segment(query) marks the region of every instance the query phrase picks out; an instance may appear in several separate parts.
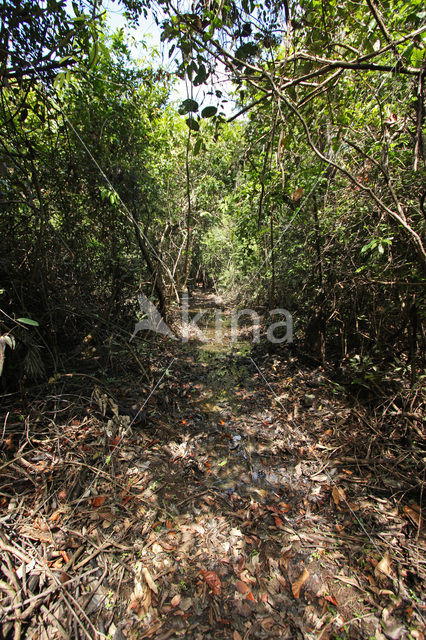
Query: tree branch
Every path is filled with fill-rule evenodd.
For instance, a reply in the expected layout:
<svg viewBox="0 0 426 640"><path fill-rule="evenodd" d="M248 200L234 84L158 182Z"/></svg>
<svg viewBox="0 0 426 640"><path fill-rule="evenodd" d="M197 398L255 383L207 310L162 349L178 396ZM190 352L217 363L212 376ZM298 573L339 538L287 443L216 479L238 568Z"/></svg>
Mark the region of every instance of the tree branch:
<svg viewBox="0 0 426 640"><path fill-rule="evenodd" d="M415 245L417 255L424 270L426 270L426 251L419 235L398 212L392 210L374 193L370 187L367 187L356 179L350 171L328 158L318 149L313 141L307 124L303 116L297 108L288 97L280 93L280 97L301 122L307 138L308 144L314 152L321 160L334 167L346 176L354 184L361 190L368 194L382 210L386 212L391 218L403 227ZM279 93L278 89L275 86L275 92Z"/></svg>

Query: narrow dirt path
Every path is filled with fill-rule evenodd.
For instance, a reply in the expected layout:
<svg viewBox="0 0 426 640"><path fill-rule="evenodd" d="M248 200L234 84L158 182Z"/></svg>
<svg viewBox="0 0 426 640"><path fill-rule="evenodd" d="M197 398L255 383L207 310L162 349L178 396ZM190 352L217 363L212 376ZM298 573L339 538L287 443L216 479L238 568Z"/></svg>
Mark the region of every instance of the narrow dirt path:
<svg viewBox="0 0 426 640"><path fill-rule="evenodd" d="M142 394L137 380L128 380L111 394L98 387L90 400L82 396L81 415L74 400L61 427L58 397L64 403L69 396L53 396L57 437L50 430L27 434L27 452L3 465L2 522L4 529L0 544L14 572L14 587L20 598L4 609L3 637L24 625L28 638L50 639L68 628L74 629L72 638L157 639L322 638L400 639L410 630L411 638L422 639L425 567L421 559L425 543L414 505L399 503L394 496L383 446L365 416L356 411L321 369L305 369L283 348L281 355L269 356L265 350L243 339L250 331L242 330L238 342L230 341L230 312L216 296L197 294L192 301L191 315L206 309L203 337L192 336L188 342L159 340L153 351L153 385ZM215 324L219 311L224 323L222 335L216 335ZM403 464L422 465L414 456ZM26 618L25 607L34 607Z"/></svg>
<svg viewBox="0 0 426 640"><path fill-rule="evenodd" d="M345 400L334 397L332 384L320 370L304 370L284 352L284 363L255 350L246 340L231 342L229 312L218 297L198 294L192 301L192 316L206 309L207 321L199 321L203 336L176 347L165 398L168 403L167 438L162 424L160 444L144 454L153 478L157 478L153 498L158 511L153 507L158 524L155 541L141 558L141 566L152 563L154 575L162 574L162 605L155 613L166 615L159 638L181 635L190 638L258 638L277 637L364 638L377 637L378 629L396 624L393 612L407 604L407 589L398 587L399 600L390 607L384 624L380 619L382 606L374 596L387 588L390 596L396 575L389 559L388 531L378 537L374 526L364 524L366 517L379 519L381 528L395 529L384 515L392 509L386 499L370 499L367 479L355 477L349 460L329 459L340 448L334 441L343 424L349 425L353 418ZM215 327L218 312L222 317L222 332L218 336ZM364 500L362 518L359 504L351 502L355 490L357 500Z"/></svg>

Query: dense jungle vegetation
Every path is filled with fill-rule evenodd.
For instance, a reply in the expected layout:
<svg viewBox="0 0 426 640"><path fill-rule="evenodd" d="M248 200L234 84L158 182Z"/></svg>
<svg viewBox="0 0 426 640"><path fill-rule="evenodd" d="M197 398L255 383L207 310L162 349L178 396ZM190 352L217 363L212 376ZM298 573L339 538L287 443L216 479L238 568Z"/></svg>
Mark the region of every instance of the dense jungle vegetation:
<svg viewBox="0 0 426 640"><path fill-rule="evenodd" d="M405 519L420 539L424 482L425 282L426 179L425 146L426 10L423 0L198 0L73 0L3 0L0 4L0 380L2 411L0 506L7 532L0 535L0 547L9 554L0 588L5 618L3 637L52 637L53 601L38 599L44 584L25 590L12 551L13 531L23 533L32 508L51 523L65 517L64 502L90 499L97 509L117 488L77 491L73 471L56 473L53 459L63 445L72 448L60 456L60 465L76 456L90 478L96 464L108 465L126 436L116 420L123 412L152 434L141 446L148 453L164 443L156 421L163 420L173 437L200 426L198 414L189 412L189 393L211 393L210 405L200 404L199 414L225 428L236 411L229 389L242 394L245 422L264 430L275 421L272 405L256 418L249 411L250 384L264 380L263 407L272 391L284 408L295 439L301 410L326 455L330 436L342 463L358 465L344 475L372 470L362 487L382 482L388 468L399 474L393 485L375 485L379 499ZM261 342L240 353L235 347L208 357L147 330L130 339L143 315L138 300L143 293L178 336L181 296L188 291L191 307L254 309L262 318ZM399 604L412 607L412 628L403 613L399 636L387 618L346 633L324 616L337 598L322 601L321 638L396 638L423 639L420 590L425 556L414 572L404 563L406 585ZM179 618L187 637L249 638L245 611L210 613L199 634L188 630L186 603ZM357 531L374 538L367 516L359 525L350 491L332 484L329 474L324 480L338 519L348 500L350 516L329 530L342 532L354 515ZM150 603L128 609L146 616L143 637L171 637L166 627L160 635L162 601L144 572ZM123 638L79 614L70 600L64 612L74 633L60 637ZM287 309L294 321L293 343L269 344L265 336L271 309ZM219 597L221 574L213 560L200 570L211 596ZM395 580L388 550L375 537L377 571ZM276 637L311 637L295 613L285 634L280 625ZM211 475L212 449L184 472ZM148 24L161 41L159 48L140 41L140 23ZM285 558L287 579L297 603L302 585ZM311 460L315 448L300 438L291 453ZM45 627L42 633L24 607L37 601ZM66 576L73 575L72 553L58 543ZM282 494L273 518L279 530L289 502ZM157 513L139 536L153 535L163 521ZM237 451L253 436L226 436ZM180 453L167 443L172 462L185 459L183 434ZM290 487L307 471L296 460ZM122 410L118 397L125 394L138 406ZM272 507L258 507L252 518L271 517ZM238 619L220 635L217 626L238 613ZM257 637L270 637L272 627L261 621ZM253 446L243 454L254 478ZM17 486L24 500L35 499L31 509L13 495ZM182 489L181 504L201 489ZM310 388L327 384L322 401ZM126 24L118 28L110 18L115 11ZM92 430L92 402L100 407ZM182 597L169 588L173 608ZM21 558L34 555L22 541ZM114 467L115 484L127 476ZM341 618L353 623L357 614L352 610ZM314 476L325 477L317 458ZM164 493L164 514L173 512ZM46 471L43 484L32 479ZM134 508L124 500L117 509ZM166 362L177 362L174 375ZM98 425L109 418L107 431ZM377 592L391 586L378 583Z"/></svg>
<svg viewBox="0 0 426 640"><path fill-rule="evenodd" d="M392 378L418 383L424 359L424 274L426 255L423 243L425 216L424 109L424 3L410 2L361 3L309 2L294 3L208 2L191 5L167 3L125 2L121 5L132 26L142 13L152 12L160 26L165 53L174 58L175 76L186 79L190 95L178 104L169 101L174 78L147 50L143 63L132 59L130 41L122 30L108 33L101 3L29 2L3 3L1 38L1 260L3 352L15 338L17 349L10 376L34 382L61 370L64 356L77 349L90 331L101 343L114 330L130 332L135 319L137 292L144 291L165 316L182 289L200 282L231 293L246 305L287 308L295 317L296 341L318 361L332 360L369 387ZM231 117L225 109L224 79L236 105ZM20 316L38 322L36 330L15 320Z"/></svg>

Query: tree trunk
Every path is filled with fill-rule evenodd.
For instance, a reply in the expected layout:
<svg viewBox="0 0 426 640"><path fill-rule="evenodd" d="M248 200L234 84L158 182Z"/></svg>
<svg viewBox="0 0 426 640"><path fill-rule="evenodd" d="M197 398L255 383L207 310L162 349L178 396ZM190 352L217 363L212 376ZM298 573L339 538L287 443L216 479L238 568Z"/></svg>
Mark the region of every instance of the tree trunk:
<svg viewBox="0 0 426 640"><path fill-rule="evenodd" d="M159 303L159 310L164 319L166 319L167 311L166 301L163 284L160 272L154 265L147 247L144 235L141 231L139 223L138 215L134 206L131 213L132 215L132 219L138 244L150 274L153 280L155 290Z"/></svg>

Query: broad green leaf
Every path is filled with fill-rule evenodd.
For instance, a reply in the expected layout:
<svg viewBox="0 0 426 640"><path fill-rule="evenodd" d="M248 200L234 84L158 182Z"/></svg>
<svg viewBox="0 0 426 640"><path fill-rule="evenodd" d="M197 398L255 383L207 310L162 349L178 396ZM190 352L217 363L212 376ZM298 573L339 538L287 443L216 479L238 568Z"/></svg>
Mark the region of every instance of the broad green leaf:
<svg viewBox="0 0 426 640"><path fill-rule="evenodd" d="M199 123L193 118L191 117L186 119L186 123L189 128L194 131L199 131Z"/></svg>
<svg viewBox="0 0 426 640"><path fill-rule="evenodd" d="M187 113L193 112L197 112L199 107L198 102L192 99L188 98L182 102L178 110L178 111L181 115L185 115Z"/></svg>
<svg viewBox="0 0 426 640"><path fill-rule="evenodd" d="M375 248L377 245L377 241L378 240L374 239L367 244L363 246L361 250L361 254L363 254L368 251Z"/></svg>
<svg viewBox="0 0 426 640"><path fill-rule="evenodd" d="M53 84L55 89L60 90L63 86L65 84L66 78L66 72L61 72L56 75L55 79Z"/></svg>
<svg viewBox="0 0 426 640"><path fill-rule="evenodd" d="M246 60L248 57L256 54L258 50L258 45L252 42L248 42L238 48L235 53L235 57L241 60Z"/></svg>
<svg viewBox="0 0 426 640"><path fill-rule="evenodd" d="M193 154L194 156L198 155L199 152L203 143L203 141L201 137L198 137L195 143L193 150Z"/></svg>
<svg viewBox="0 0 426 640"><path fill-rule="evenodd" d="M201 115L202 118L209 118L213 116L217 113L217 107L211 106L207 106L209 107L206 107L202 110Z"/></svg>
<svg viewBox="0 0 426 640"><path fill-rule="evenodd" d="M410 61L411 65L417 68L421 68L422 65L426 57L426 52L423 48L423 50L419 49L415 48L417 49L413 49L411 54Z"/></svg>
<svg viewBox="0 0 426 640"><path fill-rule="evenodd" d="M95 65L97 61L99 53L98 44L99 43L95 42L92 47L89 54L89 68L92 69Z"/></svg>
<svg viewBox="0 0 426 640"><path fill-rule="evenodd" d="M195 86L197 86L201 84L206 80L208 75L207 70L204 64L200 64L198 70L197 74L195 77L193 82Z"/></svg>
<svg viewBox="0 0 426 640"><path fill-rule="evenodd" d="M241 32L241 36L244 37L248 37L250 36L252 32L252 28L250 23L244 23L242 26Z"/></svg>
<svg viewBox="0 0 426 640"><path fill-rule="evenodd" d="M29 325L32 326L39 326L39 323L36 321L29 318L18 318L17 321L23 324Z"/></svg>

